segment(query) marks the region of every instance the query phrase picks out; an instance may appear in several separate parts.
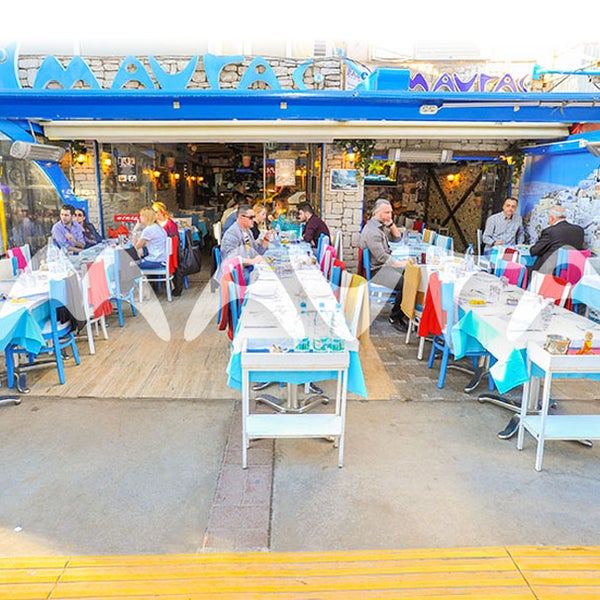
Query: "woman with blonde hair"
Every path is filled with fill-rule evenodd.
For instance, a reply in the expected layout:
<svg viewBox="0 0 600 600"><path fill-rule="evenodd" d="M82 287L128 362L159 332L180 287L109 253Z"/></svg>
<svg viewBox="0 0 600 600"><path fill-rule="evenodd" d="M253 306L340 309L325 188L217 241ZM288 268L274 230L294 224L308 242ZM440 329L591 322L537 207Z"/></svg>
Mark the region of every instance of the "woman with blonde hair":
<svg viewBox="0 0 600 600"><path fill-rule="evenodd" d="M166 205L162 202L157 202L152 203L152 209L156 214L156 220L161 227L166 231L169 237L179 236L177 224L173 221Z"/></svg>
<svg viewBox="0 0 600 600"><path fill-rule="evenodd" d="M163 202L156 201L152 204L152 208L156 215L157 222L165 231L170 238L177 237L177 250L178 262L181 255L181 247L179 235L179 229L177 225L171 217L167 207ZM181 272L179 265L175 270L173 280L174 287L173 292L173 296L180 296L184 286L184 277Z"/></svg>
<svg viewBox="0 0 600 600"><path fill-rule="evenodd" d="M253 225L250 230L255 240L259 239L262 232L266 231L265 223L267 218L267 209L266 205L262 202L256 202L253 206L255 217Z"/></svg>
<svg viewBox="0 0 600 600"><path fill-rule="evenodd" d="M133 238L133 244L138 253L139 258L138 265L142 268L159 268L164 267L167 259L166 252L166 245L167 233L156 221L156 215L152 207L145 207L140 210L139 217L139 223L144 227L140 234Z"/></svg>

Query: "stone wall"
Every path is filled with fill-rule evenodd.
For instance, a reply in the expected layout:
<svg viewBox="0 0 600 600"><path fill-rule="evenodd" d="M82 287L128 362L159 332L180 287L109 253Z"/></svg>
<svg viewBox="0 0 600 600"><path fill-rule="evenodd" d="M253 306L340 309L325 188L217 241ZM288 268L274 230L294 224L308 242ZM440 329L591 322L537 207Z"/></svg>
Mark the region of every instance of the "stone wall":
<svg viewBox="0 0 600 600"><path fill-rule="evenodd" d="M335 57L313 58L312 63L304 72L302 78L303 83L309 90L343 89L343 76L344 66L343 59ZM126 63L126 56L116 57L82 57L92 72L102 89L110 89L119 71L124 68L133 75L138 66L134 62ZM273 57L265 58L283 89L298 89L293 80L294 73L304 61ZM41 64L46 57L42 55L27 55L18 57L18 76L21 87L25 89L33 87ZM219 85L221 89L235 89L255 57L244 57L241 62L233 62L224 66L220 74ZM190 63L191 57L176 57L162 56L156 59L160 66L166 73L171 75L182 72ZM186 89L211 89L201 55ZM160 88L147 57L136 57L156 87ZM55 56L63 68L67 68L74 56ZM143 84L131 80L123 89L144 89ZM270 89L266 83L259 81L251 85L249 89ZM48 89L62 88L58 83L50 83ZM78 82L73 85L73 89L84 88L82 82Z"/></svg>

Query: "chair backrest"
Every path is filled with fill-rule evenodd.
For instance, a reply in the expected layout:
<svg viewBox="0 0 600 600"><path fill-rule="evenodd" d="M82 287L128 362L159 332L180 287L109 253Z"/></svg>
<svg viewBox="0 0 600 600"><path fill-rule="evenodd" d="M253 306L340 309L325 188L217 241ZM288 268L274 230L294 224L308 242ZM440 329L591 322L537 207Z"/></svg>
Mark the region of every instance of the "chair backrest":
<svg viewBox="0 0 600 600"><path fill-rule="evenodd" d="M30 245L27 243L21 246L11 248L7 250L6 255L9 258L15 258L17 262L17 269L24 269L31 264L31 254Z"/></svg>
<svg viewBox="0 0 600 600"><path fill-rule="evenodd" d="M335 248L332 246L328 246L323 250L320 262L320 268L325 278L329 280L331 276L331 268L336 257Z"/></svg>
<svg viewBox="0 0 600 600"><path fill-rule="evenodd" d="M438 234L435 236L434 245L444 249L448 251L453 251L453 240L451 237Z"/></svg>
<svg viewBox="0 0 600 600"><path fill-rule="evenodd" d="M334 294L339 302L340 295L340 291L342 272L347 268L344 262L337 258L335 258L331 266L330 273L330 280L329 278L330 285Z"/></svg>
<svg viewBox="0 0 600 600"><path fill-rule="evenodd" d="M343 261L343 233L341 229L338 229L335 235L334 242L334 246L336 253L336 257Z"/></svg>
<svg viewBox="0 0 600 600"><path fill-rule="evenodd" d="M110 302L111 295L109 290L104 260L100 258L93 263L89 264L85 275L82 279L83 304L86 311L86 318L95 317L112 313L112 305Z"/></svg>
<svg viewBox="0 0 600 600"><path fill-rule="evenodd" d="M425 225L424 221L420 220L415 220L412 227L413 230L421 233Z"/></svg>
<svg viewBox="0 0 600 600"><path fill-rule="evenodd" d="M220 245L221 241L222 233L222 225L220 221L213 223L213 235L217 245Z"/></svg>
<svg viewBox="0 0 600 600"><path fill-rule="evenodd" d="M368 301L368 283L365 278L355 274L352 274L344 298L343 306L344 314L350 331L354 337L361 337L368 333L369 328Z"/></svg>
<svg viewBox="0 0 600 600"><path fill-rule="evenodd" d="M421 271L420 267L409 262L406 265L404 272L404 280L402 292L402 297L401 308L403 313L410 319L414 319L421 275Z"/></svg>
<svg viewBox="0 0 600 600"><path fill-rule="evenodd" d="M371 278L371 268L370 253L368 248L362 248L362 273L358 273L362 276L369 282Z"/></svg>
<svg viewBox="0 0 600 600"><path fill-rule="evenodd" d="M499 277L506 276L510 284L525 288L527 284L527 268L521 263L503 260L498 260L495 265L494 274Z"/></svg>
<svg viewBox="0 0 600 600"><path fill-rule="evenodd" d="M435 243L436 233L436 232L430 229L424 228L422 234L422 239L424 243L433 244Z"/></svg>
<svg viewBox="0 0 600 600"><path fill-rule="evenodd" d="M361 276L365 277L364 264L364 249L360 247L358 248L357 261L357 274Z"/></svg>
<svg viewBox="0 0 600 600"><path fill-rule="evenodd" d="M571 283L559 277L549 274L545 274L534 270L531 277L529 290L545 298L553 299L555 304L559 306L564 307L567 303L571 289Z"/></svg>
<svg viewBox="0 0 600 600"><path fill-rule="evenodd" d="M411 218L406 217L405 220L404 225L407 230L413 230L414 224L415 224L415 220Z"/></svg>
<svg viewBox="0 0 600 600"><path fill-rule="evenodd" d="M564 248L559 248L557 258L557 262L554 274L572 284L576 284L581 278L585 271L585 264L591 256L591 250L580 250Z"/></svg>
<svg viewBox="0 0 600 600"><path fill-rule="evenodd" d="M5 280L12 279L16 275L17 271L17 263L16 258L12 257L10 258L0 259L0 280Z"/></svg>
<svg viewBox="0 0 600 600"><path fill-rule="evenodd" d="M316 255L317 260L320 264L322 258L322 254L325 248L330 245L330 240L328 236L322 233L319 237L317 244Z"/></svg>
<svg viewBox="0 0 600 600"><path fill-rule="evenodd" d="M442 281L440 287L441 311L441 324L445 342L452 352L453 347L451 330L456 321L457 315L456 301L454 295L454 282Z"/></svg>

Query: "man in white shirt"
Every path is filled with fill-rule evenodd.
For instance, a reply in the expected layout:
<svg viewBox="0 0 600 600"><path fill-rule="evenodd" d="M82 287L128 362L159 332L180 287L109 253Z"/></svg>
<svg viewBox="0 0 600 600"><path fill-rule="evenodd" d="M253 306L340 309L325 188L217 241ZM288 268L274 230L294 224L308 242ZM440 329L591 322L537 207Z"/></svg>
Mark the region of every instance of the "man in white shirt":
<svg viewBox="0 0 600 600"><path fill-rule="evenodd" d="M482 239L484 246L484 252L489 254L495 245L512 246L522 244L524 240L524 232L521 215L516 214L518 201L514 198L510 197L504 201L502 212L491 215L487 220Z"/></svg>

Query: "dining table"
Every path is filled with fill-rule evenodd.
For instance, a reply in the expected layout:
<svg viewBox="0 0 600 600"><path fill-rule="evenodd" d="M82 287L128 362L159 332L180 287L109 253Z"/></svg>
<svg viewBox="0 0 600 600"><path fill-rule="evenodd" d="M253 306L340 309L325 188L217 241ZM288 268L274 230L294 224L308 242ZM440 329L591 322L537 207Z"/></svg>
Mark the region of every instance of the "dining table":
<svg viewBox="0 0 600 600"><path fill-rule="evenodd" d="M495 360L489 370L501 395L527 382L530 376L527 360L527 344L531 341L544 343L549 335L554 334L569 337L572 347L582 347L586 333L590 332L598 344L600 340L600 324L562 307L557 306L536 294L512 285L503 285L495 275L479 272L466 277L456 285L459 317L451 332L457 360L465 355L475 344L489 351ZM563 373L564 377L570 377L570 373ZM583 376L579 373L571 376Z"/></svg>
<svg viewBox="0 0 600 600"><path fill-rule="evenodd" d="M227 370L229 386L242 391L243 433L243 466L246 467L246 452L251 439L266 437L332 437L339 447L338 466L342 466L347 392L367 397L366 386L359 356L359 342L350 332L341 306L335 297L329 284L317 266L309 246L303 243L270 248L263 261L256 264L246 291L240 317L232 343L232 351ZM272 402L263 402L275 413L265 414L250 410L250 383L270 381L287 385L287 398L282 405ZM321 401L309 398L304 403L298 400L298 385L325 380L335 380L336 388L333 412L307 413Z"/></svg>

